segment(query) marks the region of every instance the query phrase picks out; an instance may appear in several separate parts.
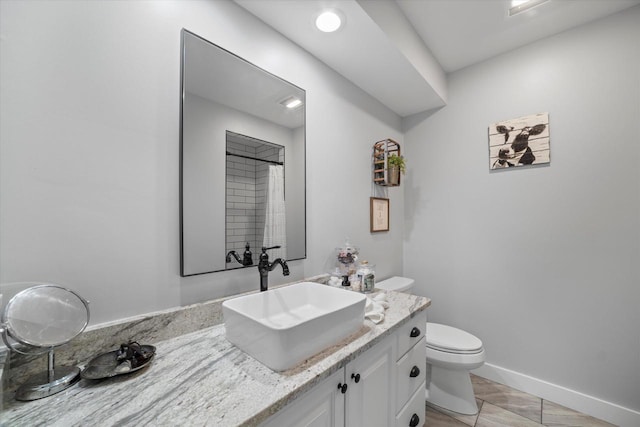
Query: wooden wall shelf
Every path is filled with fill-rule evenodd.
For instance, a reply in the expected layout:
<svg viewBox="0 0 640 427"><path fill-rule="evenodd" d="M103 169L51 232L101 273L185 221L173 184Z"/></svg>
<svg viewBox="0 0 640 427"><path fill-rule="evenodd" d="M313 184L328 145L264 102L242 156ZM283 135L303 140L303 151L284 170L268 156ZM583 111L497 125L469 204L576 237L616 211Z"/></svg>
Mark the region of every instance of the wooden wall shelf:
<svg viewBox="0 0 640 427"><path fill-rule="evenodd" d="M376 142L373 147L372 165L373 169L373 180L375 184L383 186L400 186L400 174L398 174L397 183L393 182L392 178L389 172L387 160L390 155L393 154L400 156L401 155L400 146L397 142L391 139L387 139Z"/></svg>

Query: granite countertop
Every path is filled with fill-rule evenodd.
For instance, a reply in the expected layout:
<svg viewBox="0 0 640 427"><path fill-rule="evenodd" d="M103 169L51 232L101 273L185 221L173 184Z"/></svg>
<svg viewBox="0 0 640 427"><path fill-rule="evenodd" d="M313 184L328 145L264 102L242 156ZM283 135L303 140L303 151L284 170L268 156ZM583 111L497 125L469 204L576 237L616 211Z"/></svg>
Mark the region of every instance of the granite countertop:
<svg viewBox="0 0 640 427"><path fill-rule="evenodd" d="M389 304L384 321L376 325L366 319L362 328L350 337L316 355L294 368L283 372L274 372L227 341L223 324L154 343L157 349L155 359L149 367L131 374L99 381L83 380L69 389L52 396L32 402L9 401L3 409L0 421L3 426L51 426L172 425L255 426L349 362L430 305L430 299L401 293L387 292Z"/></svg>

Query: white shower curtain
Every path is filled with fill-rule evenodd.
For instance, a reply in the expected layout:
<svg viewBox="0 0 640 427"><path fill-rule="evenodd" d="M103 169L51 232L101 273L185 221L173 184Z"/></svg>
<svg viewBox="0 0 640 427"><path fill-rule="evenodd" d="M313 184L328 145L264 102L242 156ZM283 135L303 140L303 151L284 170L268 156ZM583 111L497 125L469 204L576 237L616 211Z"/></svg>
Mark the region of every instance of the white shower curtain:
<svg viewBox="0 0 640 427"><path fill-rule="evenodd" d="M286 261L286 219L284 193L284 167L281 165L269 165L268 182L266 193L265 225L264 229L263 246L267 247L281 245L281 249L276 249L269 251L269 259L273 260L279 257Z"/></svg>

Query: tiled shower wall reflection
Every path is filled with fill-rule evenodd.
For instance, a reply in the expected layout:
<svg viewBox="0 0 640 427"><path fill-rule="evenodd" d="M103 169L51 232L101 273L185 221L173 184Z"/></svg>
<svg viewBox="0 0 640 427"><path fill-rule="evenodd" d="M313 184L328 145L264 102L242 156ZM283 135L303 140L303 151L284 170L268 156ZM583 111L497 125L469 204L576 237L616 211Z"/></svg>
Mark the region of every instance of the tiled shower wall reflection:
<svg viewBox="0 0 640 427"><path fill-rule="evenodd" d="M254 264L257 263L263 239L265 218L266 196L269 163L228 155L226 161L226 252L234 250L241 258L248 241L252 251ZM229 153L268 160L284 162L284 149L264 144L247 144L227 139L227 149ZM238 267L237 261L233 260L231 264L227 264L228 268Z"/></svg>
<svg viewBox="0 0 640 427"><path fill-rule="evenodd" d="M239 157L227 156L226 163L226 252L234 250L241 256L245 249L245 244L249 242L252 252L261 245L263 235L258 236L256 216L257 212L256 197L256 161ZM231 153L254 157L256 156L256 148L243 145L235 142L227 141L227 151Z"/></svg>

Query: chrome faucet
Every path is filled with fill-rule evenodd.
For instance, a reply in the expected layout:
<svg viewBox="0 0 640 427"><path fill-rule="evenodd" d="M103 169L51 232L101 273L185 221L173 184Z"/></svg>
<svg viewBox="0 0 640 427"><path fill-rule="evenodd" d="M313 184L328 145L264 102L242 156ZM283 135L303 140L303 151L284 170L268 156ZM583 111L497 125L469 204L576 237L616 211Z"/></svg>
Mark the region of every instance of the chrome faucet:
<svg viewBox="0 0 640 427"><path fill-rule="evenodd" d="M280 248L279 244L278 246L268 247L262 247L262 252L259 258L258 269L260 276L260 291L266 291L268 288L268 273L274 269L278 264L281 265L283 272L284 277L289 275L289 269L286 261L279 258L270 263L268 257L267 250Z"/></svg>

